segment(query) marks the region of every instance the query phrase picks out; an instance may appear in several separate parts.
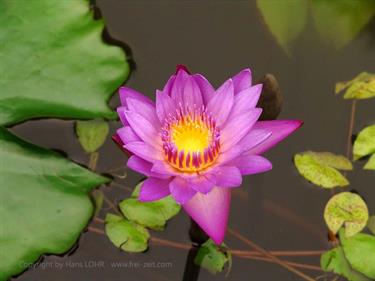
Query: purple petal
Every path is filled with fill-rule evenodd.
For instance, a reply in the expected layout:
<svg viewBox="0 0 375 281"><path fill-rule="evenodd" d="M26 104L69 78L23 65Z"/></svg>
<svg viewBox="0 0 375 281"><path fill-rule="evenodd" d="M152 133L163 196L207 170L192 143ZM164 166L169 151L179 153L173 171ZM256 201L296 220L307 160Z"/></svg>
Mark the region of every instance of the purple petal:
<svg viewBox="0 0 375 281"><path fill-rule="evenodd" d="M184 105L191 109L196 108L200 108L203 106L203 102L202 95L200 89L194 79L190 76L186 79L186 81L185 86L183 91L183 95Z"/></svg>
<svg viewBox="0 0 375 281"><path fill-rule="evenodd" d="M231 79L229 79L216 91L214 95L209 102L207 106L206 111L213 116L218 126L220 126L225 123L230 112L232 108L234 100L233 83Z"/></svg>
<svg viewBox="0 0 375 281"><path fill-rule="evenodd" d="M171 96L171 90L173 86L174 82L176 78L176 75L172 75L168 80L166 84L161 92L169 96Z"/></svg>
<svg viewBox="0 0 375 281"><path fill-rule="evenodd" d="M139 197L139 201L146 202L158 200L163 198L169 195L170 194L169 187L170 179L165 179L147 178L143 183L140 190Z"/></svg>
<svg viewBox="0 0 375 281"><path fill-rule="evenodd" d="M254 125L253 129L261 129L271 131L272 135L266 140L248 151L251 154L261 154L269 149L285 138L292 133L297 129L303 125L303 121L297 120L275 120L271 121L259 121Z"/></svg>
<svg viewBox="0 0 375 281"><path fill-rule="evenodd" d="M163 178L164 179L170 177L169 175L161 174L156 173L151 171L152 165L153 164L135 155L132 155L129 159L127 163L127 166L131 169L135 171L145 175L149 177L159 178Z"/></svg>
<svg viewBox="0 0 375 281"><path fill-rule="evenodd" d="M270 137L273 133L270 131L265 130L261 129L251 129L249 133L241 139L238 143L239 146L243 148L243 151L247 151L256 146L260 144Z"/></svg>
<svg viewBox="0 0 375 281"><path fill-rule="evenodd" d="M215 90L208 80L202 75L200 74L196 74L192 75L192 76L194 80L195 80L199 87L202 94L203 99L203 103L206 105L208 104L209 100L213 97Z"/></svg>
<svg viewBox="0 0 375 281"><path fill-rule="evenodd" d="M242 147L238 145L235 145L226 151L222 153L220 153L218 158L212 167L213 168L224 164L236 158L241 155L244 151Z"/></svg>
<svg viewBox="0 0 375 281"><path fill-rule="evenodd" d="M122 105L124 106L128 106L127 102L127 98L131 98L139 100L141 102L154 106L154 102L149 98L134 90L130 88L126 87L120 87L119 90L120 100Z"/></svg>
<svg viewBox="0 0 375 281"><path fill-rule="evenodd" d="M125 126L117 130L117 133L121 140L122 140L123 144L128 144L126 143L137 141L141 141L141 140L136 134L133 129L129 126Z"/></svg>
<svg viewBox="0 0 375 281"><path fill-rule="evenodd" d="M235 118L244 111L251 110L249 109L255 108L258 102L262 89L262 84L259 84L252 87L248 88L237 94L234 98L234 104L231 112L227 122L232 119Z"/></svg>
<svg viewBox="0 0 375 281"><path fill-rule="evenodd" d="M220 166L209 172L215 177L217 187L221 187L225 188L236 187L240 186L242 183L242 176L240 171L237 167L233 166Z"/></svg>
<svg viewBox="0 0 375 281"><path fill-rule="evenodd" d="M159 174L168 175L173 175L177 176L181 173L178 172L167 163L163 160L162 161L158 161L154 162L153 167L152 165L151 171Z"/></svg>
<svg viewBox="0 0 375 281"><path fill-rule="evenodd" d="M169 114L174 113L176 109L175 104L171 97L167 94L165 92L157 91L156 94L156 109L157 115L162 125L164 122L165 118L167 118Z"/></svg>
<svg viewBox="0 0 375 281"><path fill-rule="evenodd" d="M250 87L252 83L252 77L251 70L249 69L244 69L233 77L234 91L235 95L240 92Z"/></svg>
<svg viewBox="0 0 375 281"><path fill-rule="evenodd" d="M156 127L160 127L160 123L156 113L156 110L155 105L151 105L147 103L141 102L137 99L131 98L127 98L126 100L127 102L128 110L134 112L135 112L142 116L146 119Z"/></svg>
<svg viewBox="0 0 375 281"><path fill-rule="evenodd" d="M264 157L257 155L244 154L235 159L231 161L228 165L233 165L237 167L240 171L242 175L248 175L260 173L268 171L272 169L272 163Z"/></svg>
<svg viewBox="0 0 375 281"><path fill-rule="evenodd" d="M195 190L202 193L206 194L212 190L215 185L216 180L215 177L210 174L204 174L200 175L185 179L189 182L189 186Z"/></svg>
<svg viewBox="0 0 375 281"><path fill-rule="evenodd" d="M227 226L230 204L231 193L230 189L220 188L215 188L207 194L197 193L193 198L183 205L184 209L188 214L208 235L215 243L219 245L223 242Z"/></svg>
<svg viewBox="0 0 375 281"><path fill-rule="evenodd" d="M117 110L118 115L122 124L125 126L129 125L128 121L127 121L125 116L125 112L128 110L126 106L120 106L122 107L118 107Z"/></svg>
<svg viewBox="0 0 375 281"><path fill-rule="evenodd" d="M175 79L170 91L171 93L171 97L175 102L175 104L184 104L184 94L185 84L189 77L189 75L182 69L178 71L178 72Z"/></svg>
<svg viewBox="0 0 375 281"><path fill-rule="evenodd" d="M121 139L118 134L114 134L112 137L112 139L115 143L126 155L130 156L132 154L124 148L124 144L122 140Z"/></svg>
<svg viewBox="0 0 375 281"><path fill-rule="evenodd" d="M170 191L173 198L180 204L184 204L190 200L197 192L193 189L191 188L186 180L179 177L176 177L170 182L169 187Z"/></svg>
<svg viewBox="0 0 375 281"><path fill-rule="evenodd" d="M161 154L161 150L159 150L152 146L143 142L130 142L132 143L125 144L124 147L129 151L143 159L149 162L157 162L155 161L163 160L163 155Z"/></svg>
<svg viewBox="0 0 375 281"><path fill-rule="evenodd" d="M126 111L125 114L126 118L132 129L133 129L137 136L138 136L145 142L158 148L161 146L161 138L159 137L159 133L158 128L155 128L155 124L154 124L150 122L141 115L135 112L130 111Z"/></svg>
<svg viewBox="0 0 375 281"><path fill-rule="evenodd" d="M259 108L255 108L248 111L243 112L242 114L238 115L236 119L229 120L225 125L221 132L220 141L221 139L221 151L225 152L239 142L250 130L259 118L262 111L263 110Z"/></svg>

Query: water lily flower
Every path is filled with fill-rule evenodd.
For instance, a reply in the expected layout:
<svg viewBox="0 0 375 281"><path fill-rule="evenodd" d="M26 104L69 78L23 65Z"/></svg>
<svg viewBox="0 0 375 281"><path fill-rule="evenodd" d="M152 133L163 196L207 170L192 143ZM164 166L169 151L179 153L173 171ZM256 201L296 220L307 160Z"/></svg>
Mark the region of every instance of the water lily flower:
<svg viewBox="0 0 375 281"><path fill-rule="evenodd" d="M300 127L303 122L295 120L258 121L263 109L256 107L263 85L252 85L251 71L246 69L224 82L217 90L200 74L190 74L184 66L178 66L175 74L171 76L163 90L156 90L156 102L132 89L125 87L119 89L121 104L117 111L123 125L117 132L116 140L121 140L123 148L131 154L127 163L128 167L147 176L140 190L139 200L147 202L157 200L170 195L179 203L188 214L210 237L216 244L221 244L224 239L228 218L232 188L239 187L242 182L242 176L264 172L271 169L272 165L267 159L260 155Z"/></svg>

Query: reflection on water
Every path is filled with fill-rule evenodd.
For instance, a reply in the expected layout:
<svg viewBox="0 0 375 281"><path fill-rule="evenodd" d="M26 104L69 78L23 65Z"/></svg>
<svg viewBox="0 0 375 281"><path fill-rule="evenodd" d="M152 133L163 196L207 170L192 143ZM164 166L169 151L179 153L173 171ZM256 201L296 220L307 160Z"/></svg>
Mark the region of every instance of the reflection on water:
<svg viewBox="0 0 375 281"><path fill-rule="evenodd" d="M277 78L277 83L266 84L272 89L273 108L267 118L275 118L281 109L281 91L283 95L283 106L280 118L294 118L306 121L303 129L268 153L267 157L273 162L274 168L270 173L246 177L241 188L233 191L233 200L229 226L269 250L323 250L329 247L325 236L327 231L322 216L324 206L330 196L300 178L291 160L295 153L309 149L345 153L347 128L351 105L333 94L334 84L365 70L374 72L375 52L372 10L369 1L282 1L287 4L299 2L300 8L283 9L279 1L221 1L215 2L175 1L138 1L98 0L98 5L107 24L109 33L132 48L132 55L137 67L128 82L129 86L152 96L154 89L164 85L165 79L177 63L184 63L194 72L202 72L218 86L227 76L232 75L245 67L252 67L255 80L270 72ZM145 254L127 254L115 248L105 236L87 231L81 238L78 249L70 256L48 256L43 260L63 264L61 269L51 267L31 269L17 279L19 280L166 280L183 280L188 251L151 245ZM25 123L16 127L14 131L25 139L45 147L62 150L72 159L81 163L87 163L87 158L74 135L73 122L67 121L45 120ZM301 279L283 268L266 262L234 258L232 270L227 278L222 273L213 277L205 270L200 271L198 280L242 280L250 278L257 281L275 280L288 281ZM158 237L189 244L190 219L182 212L170 221L165 231L151 233ZM358 168L349 175L352 185L366 200L371 213L375 213L375 191L371 187L375 175ZM122 169L127 160L109 138L100 150L98 171L105 172ZM358 103L354 134L373 121L373 101ZM116 187L102 187L109 199L116 203L130 195L126 190ZM154 261L171 263L169 268L150 267L140 270L129 265ZM132 187L143 177L131 171L127 171L127 178L117 181L124 186ZM248 250L247 246L228 234L225 242L231 248ZM312 256L290 260L319 265L319 257ZM94 260L104 266L82 267L72 265ZM287 43L291 51L289 57L279 45ZM275 30L270 33L270 29L278 24L283 33L276 35ZM111 134L121 125L113 121L111 128ZM268 99L262 98L267 111L270 107ZM321 272L308 271L311 276L317 277ZM290 19L301 26L289 27ZM118 105L118 97L112 99L112 106ZM122 262L124 266L114 266L113 262ZM269 75L265 81L272 81Z"/></svg>

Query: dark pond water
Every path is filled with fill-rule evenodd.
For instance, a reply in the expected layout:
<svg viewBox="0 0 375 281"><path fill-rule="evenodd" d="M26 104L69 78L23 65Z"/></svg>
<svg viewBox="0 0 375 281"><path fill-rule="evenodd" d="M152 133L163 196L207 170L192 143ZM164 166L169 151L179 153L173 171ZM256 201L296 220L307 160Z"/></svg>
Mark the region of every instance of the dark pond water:
<svg viewBox="0 0 375 281"><path fill-rule="evenodd" d="M106 22L111 36L129 45L136 67L126 84L152 97L156 88L161 88L177 64L185 64L194 72L203 73L216 86L243 68L250 67L256 79L270 72L277 78L284 98L284 104L279 119L301 119L306 122L302 129L266 154L275 166L270 173L246 177L241 188L234 191L229 225L268 250L322 250L330 248L326 238L326 227L321 213L331 193L313 186L300 177L293 165L292 158L295 153L307 150L328 151L345 154L351 102L334 95L333 88L336 81L346 80L365 70L375 72L375 24L373 19L352 42L338 50L319 38L310 15L304 30L293 44L294 48L289 57L279 46L263 21L254 1L138 1L102 0L97 3ZM77 249L67 256L46 256L43 261L61 264L62 268L50 267L39 267L27 271L16 279L25 281L146 280L183 280L185 265L188 251L151 245L146 254L128 254L116 249L106 237L92 232L87 232L82 235ZM86 164L89 158L83 152L74 134L73 121L42 120L25 123L14 128L14 132L23 138L41 146L63 151L76 162ZM214 276L202 269L198 280L252 280L259 281L273 280L286 281L302 279L277 265L266 262L234 258L232 269L227 278L224 273ZM348 174L351 184L350 189L355 189L366 199L371 213L375 214L375 174L361 169L363 163L355 163L355 172ZM103 173L115 170L119 173L125 169L126 158L109 138L100 151L98 170ZM172 219L163 233L151 233L156 236L184 243L191 243L188 234L190 222L187 216L182 212ZM354 133L375 121L375 100L358 101ZM129 196L128 192L117 187L102 187L108 197L116 202ZM124 186L133 187L143 176L127 170L127 178L121 181ZM227 233L226 244L235 249L248 249L245 245ZM167 263L165 268L136 268L131 264L139 263L141 267L144 262ZM294 258L295 261L319 265L319 257ZM121 262L129 267L115 268L110 262ZM315 278L323 273L315 271L305 271ZM121 125L117 122L111 123L112 133ZM115 96L111 102L114 107L119 103ZM89 262L86 267L80 268L83 262ZM94 227L102 228L99 224L91 223Z"/></svg>

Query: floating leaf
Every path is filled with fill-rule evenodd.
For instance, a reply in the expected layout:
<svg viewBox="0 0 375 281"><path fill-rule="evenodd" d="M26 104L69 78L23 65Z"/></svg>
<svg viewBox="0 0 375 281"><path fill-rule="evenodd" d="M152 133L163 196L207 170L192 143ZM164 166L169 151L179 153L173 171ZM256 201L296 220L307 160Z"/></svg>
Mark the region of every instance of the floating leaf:
<svg viewBox="0 0 375 281"><path fill-rule="evenodd" d="M359 232L366 226L369 215L368 214L368 209L366 204L360 196L354 193L348 192L342 192L332 197L328 202L325 208L324 215L325 220L328 227L335 235L343 225L345 228L345 232L347 237L352 236Z"/></svg>
<svg viewBox="0 0 375 281"><path fill-rule="evenodd" d="M373 234L375 235L375 216L371 216L368 221L367 226L370 230L372 233Z"/></svg>
<svg viewBox="0 0 375 281"><path fill-rule="evenodd" d="M353 148L353 155L354 160L358 160L358 159L371 154L375 153L375 124L374 124L363 129L358 135L354 143Z"/></svg>
<svg viewBox="0 0 375 281"><path fill-rule="evenodd" d="M359 1L347 0L332 0L328 1L324 0L312 0L311 2L312 12L316 28L321 38L338 49L343 47L352 41L361 30L369 23L375 12L374 0L363 0Z"/></svg>
<svg viewBox="0 0 375 281"><path fill-rule="evenodd" d="M0 220L1 224L0 231L0 280L5 280L25 270L27 266L38 260L42 254L62 254L69 250L74 244L92 216L93 206L87 193L94 187L108 181L106 178L99 176L64 158L58 154L27 143L16 137L4 129L0 127Z"/></svg>
<svg viewBox="0 0 375 281"><path fill-rule="evenodd" d="M344 253L341 247L336 248L331 250L325 253L321 256L321 267L324 271L331 272L341 275L345 277L350 281L372 281L364 275L354 270L351 266L346 258Z"/></svg>
<svg viewBox="0 0 375 281"><path fill-rule="evenodd" d="M287 54L290 54L290 43L296 39L303 30L307 22L308 8L308 0L290 1L279 1L257 0L257 6L261 13L266 24L274 37Z"/></svg>
<svg viewBox="0 0 375 281"><path fill-rule="evenodd" d="M335 92L337 94L341 92L342 90L346 89L344 96L345 99L364 99L371 98L375 96L375 74L368 73L366 72L362 72L353 79L349 81L336 83Z"/></svg>
<svg viewBox="0 0 375 281"><path fill-rule="evenodd" d="M364 169L371 170L375 170L375 153L373 154L372 154L370 158L366 164L365 163Z"/></svg>
<svg viewBox="0 0 375 281"><path fill-rule="evenodd" d="M129 68L123 51L119 47L106 45L101 38L104 25L103 20L94 20L89 8L89 1L85 0L66 1L48 0L26 1L0 0L0 24L1 28L0 43L0 86L1 90L0 101L0 125L10 125L32 118L49 117L87 119L102 118L116 118L116 113L108 107L107 101L112 94L128 76Z"/></svg>
<svg viewBox="0 0 375 281"><path fill-rule="evenodd" d="M352 168L350 161L343 156L339 155L335 155L331 153L327 152L316 152L308 151L294 155L294 162L300 174L306 179L315 184L324 188L331 188L339 186L345 186L349 184L348 180L336 169L351 170Z"/></svg>
<svg viewBox="0 0 375 281"><path fill-rule="evenodd" d="M95 206L95 210L94 217L96 217L99 213L103 205L104 199L104 195L102 191L100 190L95 190L91 193L94 201Z"/></svg>
<svg viewBox="0 0 375 281"><path fill-rule="evenodd" d="M351 264L352 268L362 273L371 279L375 279L375 236L361 233L359 233L351 237L347 237L343 231L340 231L340 240L346 257L350 264Z"/></svg>
<svg viewBox="0 0 375 281"><path fill-rule="evenodd" d="M92 153L98 150L104 143L109 132L109 126L107 122L99 120L90 120L88 121L77 121L75 129L80 143L85 151L88 153Z"/></svg>
<svg viewBox="0 0 375 281"><path fill-rule="evenodd" d="M229 257L225 245L221 246L218 246L210 239L200 246L200 247L194 261L196 265L198 265L208 270L213 274L215 274L222 271L226 263L229 262Z"/></svg>
<svg viewBox="0 0 375 281"><path fill-rule="evenodd" d="M148 247L148 241L150 236L148 231L143 227L133 222L127 220L119 216L111 214L107 214L106 219L105 218L106 223L105 230L108 237L113 244L117 247L127 252L141 252L145 251Z"/></svg>
<svg viewBox="0 0 375 281"><path fill-rule="evenodd" d="M139 191L142 183L138 184L133 193L131 198L126 199L122 201L119 205L122 212L126 218L139 224L146 227L157 230L162 230L164 227L167 221L179 213L181 207L169 196L157 201L149 202L139 202L138 197Z"/></svg>

